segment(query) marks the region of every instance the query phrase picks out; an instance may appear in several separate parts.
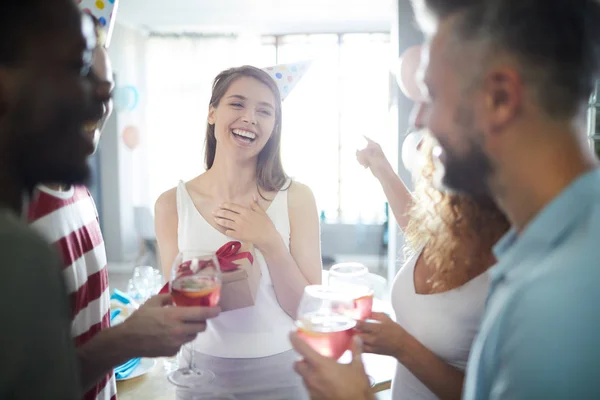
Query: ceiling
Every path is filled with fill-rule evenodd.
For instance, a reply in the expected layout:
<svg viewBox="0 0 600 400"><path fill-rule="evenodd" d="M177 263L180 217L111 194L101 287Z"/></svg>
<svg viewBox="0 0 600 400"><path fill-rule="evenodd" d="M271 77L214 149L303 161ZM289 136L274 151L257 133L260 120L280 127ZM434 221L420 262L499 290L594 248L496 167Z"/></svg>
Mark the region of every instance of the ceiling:
<svg viewBox="0 0 600 400"><path fill-rule="evenodd" d="M266 34L317 32L376 31L390 31L393 9L393 0L215 0L120 0L117 22L152 32L178 32L231 33L252 32Z"/></svg>

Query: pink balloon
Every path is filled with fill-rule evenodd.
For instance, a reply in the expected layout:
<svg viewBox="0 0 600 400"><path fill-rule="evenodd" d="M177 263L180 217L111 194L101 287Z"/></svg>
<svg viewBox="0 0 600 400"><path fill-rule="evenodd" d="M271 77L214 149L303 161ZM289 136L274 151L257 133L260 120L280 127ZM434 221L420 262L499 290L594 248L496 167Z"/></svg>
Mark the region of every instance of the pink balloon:
<svg viewBox="0 0 600 400"><path fill-rule="evenodd" d="M423 97L417 81L417 72L419 67L421 55L421 45L409 47L401 56L399 63L399 70L397 73L397 77L398 83L404 95L408 97L411 100L417 102Z"/></svg>
<svg viewBox="0 0 600 400"><path fill-rule="evenodd" d="M140 133L138 128L134 126L127 126L122 133L122 139L124 143L128 148L133 150L139 145L140 139Z"/></svg>

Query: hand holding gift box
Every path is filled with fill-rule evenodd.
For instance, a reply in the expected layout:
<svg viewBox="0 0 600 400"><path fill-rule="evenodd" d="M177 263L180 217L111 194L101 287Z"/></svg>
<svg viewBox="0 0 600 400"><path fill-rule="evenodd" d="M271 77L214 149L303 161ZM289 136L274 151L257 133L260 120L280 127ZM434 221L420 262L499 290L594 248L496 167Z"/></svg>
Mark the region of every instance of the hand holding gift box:
<svg viewBox="0 0 600 400"><path fill-rule="evenodd" d="M219 305L223 311L229 311L254 305L260 279L261 275L260 266L254 262L254 248L250 245L244 245L237 241L232 241L227 243L217 250L216 254L222 273L222 283L221 294ZM169 282L161 289L160 293L169 293ZM185 269L187 265L181 265Z"/></svg>

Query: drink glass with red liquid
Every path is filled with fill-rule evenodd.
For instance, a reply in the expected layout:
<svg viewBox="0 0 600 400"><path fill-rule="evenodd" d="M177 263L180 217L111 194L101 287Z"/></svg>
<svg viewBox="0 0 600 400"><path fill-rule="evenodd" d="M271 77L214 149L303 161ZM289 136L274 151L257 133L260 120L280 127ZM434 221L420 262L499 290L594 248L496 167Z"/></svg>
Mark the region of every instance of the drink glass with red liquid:
<svg viewBox="0 0 600 400"><path fill-rule="evenodd" d="M345 292L351 295L354 301L354 310L350 311L349 315L355 319L364 321L371 317L374 296L374 292L369 281L369 272L367 267L359 263L347 262L349 263L341 263L333 265L329 270L328 281L329 286L333 289Z"/></svg>
<svg viewBox="0 0 600 400"><path fill-rule="evenodd" d="M213 254L204 255L185 252L178 254L173 264L169 286L173 302L177 307L212 307L218 304L221 291L221 271L217 257ZM212 371L198 369L194 363L194 349L192 340L190 346L190 355L187 367L181 367L169 374L169 381L177 386L188 388L200 387L212 381L216 377Z"/></svg>
<svg viewBox="0 0 600 400"><path fill-rule="evenodd" d="M346 312L354 308L353 299L343 293L321 285L311 285L306 287L298 310L296 323L298 335L320 354L338 360L346 350L350 349L354 328L357 322Z"/></svg>

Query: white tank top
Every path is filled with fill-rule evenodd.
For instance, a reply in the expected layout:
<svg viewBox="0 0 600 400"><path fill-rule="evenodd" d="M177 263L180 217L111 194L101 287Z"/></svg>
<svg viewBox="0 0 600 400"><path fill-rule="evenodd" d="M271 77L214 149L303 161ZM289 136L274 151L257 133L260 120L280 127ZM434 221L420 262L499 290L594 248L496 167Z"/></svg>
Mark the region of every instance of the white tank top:
<svg viewBox="0 0 600 400"><path fill-rule="evenodd" d="M270 275L265 259L258 249L255 249L255 260L259 265L262 274L257 292L254 306L225 312L210 320L206 331L198 335L194 345L196 351L212 356L226 358L256 358L270 356L292 349L288 336L294 325L293 319L286 314L277 301ZM177 187L178 230L178 245L180 251L190 251L215 252L223 245L233 239L225 235L209 224L197 210L184 184L181 180ZM289 251L290 232L287 191L279 191L267 210L267 215L270 217Z"/></svg>
<svg viewBox="0 0 600 400"><path fill-rule="evenodd" d="M485 272L459 287L446 292L426 295L417 294L414 285L414 270L420 251L406 262L397 275L392 286L391 299L398 323L422 344L447 363L462 371L465 370L472 342L478 331L489 289L489 274ZM392 384L392 398L405 400L436 399L438 398L406 368L402 364L398 363L395 377Z"/></svg>

